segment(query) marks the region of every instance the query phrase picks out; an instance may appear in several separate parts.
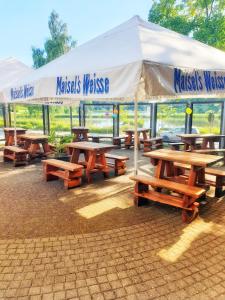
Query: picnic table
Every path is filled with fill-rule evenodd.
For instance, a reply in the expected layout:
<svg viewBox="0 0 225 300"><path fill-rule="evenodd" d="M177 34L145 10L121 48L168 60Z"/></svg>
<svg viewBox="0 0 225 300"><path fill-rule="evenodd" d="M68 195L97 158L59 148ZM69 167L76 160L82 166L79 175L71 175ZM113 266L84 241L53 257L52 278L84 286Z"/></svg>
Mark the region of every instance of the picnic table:
<svg viewBox="0 0 225 300"><path fill-rule="evenodd" d="M4 128L5 140L5 146L13 146L15 141L14 136L15 132L15 128L6 127ZM25 134L26 133L26 129L20 128L16 128L16 133L17 135L21 134Z"/></svg>
<svg viewBox="0 0 225 300"><path fill-rule="evenodd" d="M86 141L88 141L88 135L87 135L89 131L89 129L84 127L73 127L72 130L73 135L74 133L74 137L73 142Z"/></svg>
<svg viewBox="0 0 225 300"><path fill-rule="evenodd" d="M39 134L27 134L29 133L25 134L18 135L18 139L25 150L28 150L29 155L30 159L37 157L40 157L47 156L47 154L51 152L50 147L48 143L48 136Z"/></svg>
<svg viewBox="0 0 225 300"><path fill-rule="evenodd" d="M129 149L131 145L132 147L134 144L134 138L135 130L133 129L129 129L125 130L125 132L126 136L125 137L125 146L128 150ZM140 140L142 134L143 141L148 139L148 134L150 130L150 129L143 128L139 128L137 129L138 137L138 146L140 149Z"/></svg>
<svg viewBox="0 0 225 300"><path fill-rule="evenodd" d="M187 183L188 185L193 186L199 185L204 186L205 184L205 168L211 166L219 161L223 160L223 157L212 155L198 153L192 152L178 151L163 149L159 149L161 150L157 150L143 154L146 157L150 157L152 164L156 166L155 175L156 178L174 178L175 181L179 179L175 173L174 163L178 163L187 164L191 166L189 175Z"/></svg>
<svg viewBox="0 0 225 300"><path fill-rule="evenodd" d="M198 147L197 140L198 142L200 138L202 141L201 146L200 144L201 149L215 149L215 144L216 142L220 142L221 138L224 138L225 136L225 135L211 134L178 134L177 136L181 138L181 141L185 144L184 149L185 150L194 150L198 149L197 145Z"/></svg>
<svg viewBox="0 0 225 300"><path fill-rule="evenodd" d="M75 142L67 144L68 150L69 148L69 153L72 153L71 157L70 162L78 164L83 164L86 169L86 173L87 181L91 183L91 173L98 172L100 172L99 171L103 173L105 177L108 177L109 172L109 168L107 165L105 154L115 147L116 146L101 143L85 142L87 141L83 142ZM84 154L85 161L79 161L80 155Z"/></svg>

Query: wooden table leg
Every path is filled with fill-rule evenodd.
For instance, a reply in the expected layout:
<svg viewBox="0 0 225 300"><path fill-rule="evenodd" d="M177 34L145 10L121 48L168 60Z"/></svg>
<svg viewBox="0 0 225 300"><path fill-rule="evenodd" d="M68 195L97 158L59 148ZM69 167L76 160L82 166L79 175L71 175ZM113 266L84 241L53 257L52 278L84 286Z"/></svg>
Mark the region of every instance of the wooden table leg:
<svg viewBox="0 0 225 300"><path fill-rule="evenodd" d="M47 155L47 153L51 152L48 142L43 142L42 144L43 150L45 155Z"/></svg>
<svg viewBox="0 0 225 300"><path fill-rule="evenodd" d="M125 138L125 147L129 149L132 144L132 134L129 132L128 132Z"/></svg>
<svg viewBox="0 0 225 300"><path fill-rule="evenodd" d="M148 139L147 132L145 130L143 133L143 140L147 140Z"/></svg>
<svg viewBox="0 0 225 300"><path fill-rule="evenodd" d="M209 142L209 148L211 149L215 149L215 141L211 140Z"/></svg>
<svg viewBox="0 0 225 300"><path fill-rule="evenodd" d="M96 152L90 152L89 155L89 157L86 170L86 175L88 183L92 182L91 181L91 171L95 168L96 156Z"/></svg>
<svg viewBox="0 0 225 300"><path fill-rule="evenodd" d="M208 144L208 139L207 138L203 138L202 144L201 145L201 149L206 149Z"/></svg>
<svg viewBox="0 0 225 300"><path fill-rule="evenodd" d="M84 133L83 134L83 139L84 141L88 141L88 136L86 132Z"/></svg>
<svg viewBox="0 0 225 300"><path fill-rule="evenodd" d="M205 168L202 168L198 170L198 184L200 184L202 186L206 185L205 184Z"/></svg>
<svg viewBox="0 0 225 300"><path fill-rule="evenodd" d="M191 166L191 169L189 175L188 181L188 185L193 186L196 184L197 176L197 172L195 168L196 167Z"/></svg>
<svg viewBox="0 0 225 300"><path fill-rule="evenodd" d="M159 160L156 167L155 172L155 177L158 178L162 178L164 177L165 167L165 161L163 160Z"/></svg>
<svg viewBox="0 0 225 300"><path fill-rule="evenodd" d="M102 166L102 170L104 174L104 177L107 178L109 177L109 168L107 167L107 163L105 155L105 153L101 153L99 157L99 160Z"/></svg>
<svg viewBox="0 0 225 300"><path fill-rule="evenodd" d="M70 161L71 163L75 163L78 164L79 162L80 150L78 149L73 148L72 151L72 153Z"/></svg>
<svg viewBox="0 0 225 300"><path fill-rule="evenodd" d="M199 184L204 185L205 183L205 170L204 168L200 168L192 166L191 167L191 168L188 181L188 185L193 186L195 186L197 184L197 180Z"/></svg>
<svg viewBox="0 0 225 300"><path fill-rule="evenodd" d="M165 164L166 172L166 176L169 177L173 177L175 172L174 171L174 167L173 162L169 161L166 161Z"/></svg>

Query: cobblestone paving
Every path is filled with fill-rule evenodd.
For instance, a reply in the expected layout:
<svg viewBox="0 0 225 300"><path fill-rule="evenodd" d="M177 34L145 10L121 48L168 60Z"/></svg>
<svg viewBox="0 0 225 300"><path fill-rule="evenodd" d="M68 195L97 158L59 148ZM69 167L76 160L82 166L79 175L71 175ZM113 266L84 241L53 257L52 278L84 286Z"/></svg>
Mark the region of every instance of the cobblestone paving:
<svg viewBox="0 0 225 300"><path fill-rule="evenodd" d="M105 218L104 223L110 222L111 229L97 231L99 222L104 219L94 218L93 225L96 221L96 228L91 228L90 232L75 234L65 234L61 226L57 227L58 233L34 238L35 232L26 232L25 238L18 238L16 234L19 215L23 211L18 200L16 204L19 211L16 216L12 210L13 218L5 220L0 212L0 226L5 222L1 230L14 224L15 238L7 238L1 231L0 248L0 299L105 299L204 299L225 299L225 218L224 214L225 208L224 198L214 199L209 197L208 204L201 208L200 217L190 224L182 224L180 211L173 208L152 204L143 208L129 207L123 210L123 215L118 214L119 207L111 210L115 217ZM1 177L4 172L0 169L0 200L0 210L4 210L3 204L13 201L4 189L6 184L5 177ZM14 191L19 200L20 188L14 183L9 183L10 193ZM30 176L39 189L39 175L34 176L31 169ZM57 181L55 190L54 183L49 184L55 193L62 186ZM128 191L123 191L115 196L121 198ZM4 171L9 174L14 171L10 168ZM140 209L143 215L143 219L139 218ZM72 220L68 217L68 227ZM122 215L127 223L121 221ZM135 215L137 215L137 222L135 225ZM131 214L133 223L128 215ZM32 206L25 208L32 210ZM64 205L68 205L65 200ZM41 201L39 205L44 205ZM60 223L60 218L56 221Z"/></svg>

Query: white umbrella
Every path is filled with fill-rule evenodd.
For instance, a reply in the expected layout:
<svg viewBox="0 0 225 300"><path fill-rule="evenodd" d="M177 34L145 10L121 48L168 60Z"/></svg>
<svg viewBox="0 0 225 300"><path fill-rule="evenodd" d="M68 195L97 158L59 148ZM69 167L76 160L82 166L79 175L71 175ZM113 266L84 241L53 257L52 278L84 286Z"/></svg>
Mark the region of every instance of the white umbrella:
<svg viewBox="0 0 225 300"><path fill-rule="evenodd" d="M1 99L1 91L6 88L10 85L15 83L20 78L32 72L32 69L20 61L15 58L11 57L1 60L0 61L0 72L1 76L0 77L0 99L3 101L3 95ZM14 117L14 133L15 145L17 145L16 123L16 106L14 103L13 107Z"/></svg>

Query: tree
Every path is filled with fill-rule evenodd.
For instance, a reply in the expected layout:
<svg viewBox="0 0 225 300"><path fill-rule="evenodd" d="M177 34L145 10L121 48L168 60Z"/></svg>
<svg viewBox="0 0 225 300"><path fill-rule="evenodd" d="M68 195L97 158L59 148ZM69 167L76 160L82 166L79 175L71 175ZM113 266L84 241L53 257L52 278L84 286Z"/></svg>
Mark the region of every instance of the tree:
<svg viewBox="0 0 225 300"><path fill-rule="evenodd" d="M225 0L184 0L180 1L172 0L155 0L149 12L148 20L155 23L183 34L191 36L196 39L205 43L211 45L220 49L225 50Z"/></svg>
<svg viewBox="0 0 225 300"><path fill-rule="evenodd" d="M40 49L38 48L32 47L32 52L33 64L34 68L38 68L56 58L67 52L72 48L75 46L75 41L72 40L71 36L68 35L67 24L62 22L59 18L59 15L54 11L53 10L49 18L48 25L51 37L47 39L45 43L44 44L44 49Z"/></svg>
<svg viewBox="0 0 225 300"><path fill-rule="evenodd" d="M188 20L187 16L184 11L184 4L182 3L177 3L176 0L165 0L157 1L155 0L149 12L148 20L154 23L156 23L162 26L181 33L186 35L189 34L192 29L192 25L191 21Z"/></svg>

